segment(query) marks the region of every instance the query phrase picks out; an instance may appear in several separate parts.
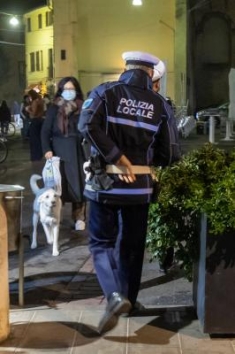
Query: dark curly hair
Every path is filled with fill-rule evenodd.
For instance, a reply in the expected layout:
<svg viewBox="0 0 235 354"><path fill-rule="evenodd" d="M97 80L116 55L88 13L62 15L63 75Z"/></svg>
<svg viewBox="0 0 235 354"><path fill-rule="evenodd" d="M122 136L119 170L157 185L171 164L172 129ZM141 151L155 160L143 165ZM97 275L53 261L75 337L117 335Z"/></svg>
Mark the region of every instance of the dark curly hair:
<svg viewBox="0 0 235 354"><path fill-rule="evenodd" d="M61 79L58 84L57 91L55 95L55 97L60 97L64 88L64 86L67 82L71 81L73 84L75 88L77 94L76 98L83 100L84 99L83 92L82 92L80 84L76 78L72 76L68 76Z"/></svg>
<svg viewBox="0 0 235 354"><path fill-rule="evenodd" d="M40 94L35 91L36 90L30 89L27 94L29 94L27 95L33 99L31 100L34 100L41 97Z"/></svg>

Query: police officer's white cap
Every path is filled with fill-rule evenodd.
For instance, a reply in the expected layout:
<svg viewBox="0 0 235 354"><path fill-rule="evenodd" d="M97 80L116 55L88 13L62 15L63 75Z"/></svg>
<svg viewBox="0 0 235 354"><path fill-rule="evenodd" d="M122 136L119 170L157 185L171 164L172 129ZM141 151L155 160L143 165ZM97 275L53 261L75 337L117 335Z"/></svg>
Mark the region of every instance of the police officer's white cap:
<svg viewBox="0 0 235 354"><path fill-rule="evenodd" d="M126 64L133 64L142 65L153 68L153 67L159 63L159 59L155 56L151 54L145 52L135 51L130 51L128 52L124 52L122 55L123 60L127 61L126 62Z"/></svg>
<svg viewBox="0 0 235 354"><path fill-rule="evenodd" d="M154 66L154 72L152 80L154 82L161 78L164 74L166 69L165 65L160 59L158 64Z"/></svg>

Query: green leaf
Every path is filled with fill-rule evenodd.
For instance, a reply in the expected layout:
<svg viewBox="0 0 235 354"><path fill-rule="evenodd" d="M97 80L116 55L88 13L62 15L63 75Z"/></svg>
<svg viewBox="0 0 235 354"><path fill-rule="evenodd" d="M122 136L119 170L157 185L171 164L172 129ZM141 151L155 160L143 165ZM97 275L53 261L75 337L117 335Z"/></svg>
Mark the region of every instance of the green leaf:
<svg viewBox="0 0 235 354"><path fill-rule="evenodd" d="M157 202L150 205L148 223L147 246L153 256L161 259L164 255L168 247L172 246L176 249L175 256L183 268L188 279L192 279L193 263L198 258L199 246L199 236L200 232L199 221L202 213L206 213L210 227L210 233L217 235L221 234L227 229L235 229L235 150L233 149L228 152L218 148L209 143L199 149L191 152L183 156L179 162L160 170L156 167L156 173L160 181L160 192Z"/></svg>

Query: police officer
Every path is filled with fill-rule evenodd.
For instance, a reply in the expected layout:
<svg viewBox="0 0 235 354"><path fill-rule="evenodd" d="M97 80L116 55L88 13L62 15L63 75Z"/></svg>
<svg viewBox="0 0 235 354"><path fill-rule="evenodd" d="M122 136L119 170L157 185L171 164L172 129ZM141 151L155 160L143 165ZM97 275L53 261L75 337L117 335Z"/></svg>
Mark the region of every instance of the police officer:
<svg viewBox="0 0 235 354"><path fill-rule="evenodd" d="M161 83L161 79L165 73L166 69L165 64L160 60L158 64L154 66L154 73L152 79L153 87L152 87L154 92L158 93L160 90ZM159 265L159 270L162 272L167 273L168 270L173 266L174 260L174 247L170 247L166 249L166 253L165 257L161 261ZM166 98L167 103L172 107L172 103L170 99Z"/></svg>
<svg viewBox="0 0 235 354"><path fill-rule="evenodd" d="M163 61L159 60L158 64L154 66L154 71L152 79L153 87L154 92L159 92L160 90L160 81L162 77L165 73L166 69L165 65Z"/></svg>
<svg viewBox="0 0 235 354"><path fill-rule="evenodd" d="M80 116L78 128L91 145L91 154L89 162L84 166L87 174L85 190L85 196L90 200L89 223L90 247L97 276L107 300L106 310L99 323L98 332L103 333L111 329L117 324L119 316L123 313L129 313L135 306L140 285L145 245L149 204L152 199L154 188L154 179L151 172L151 166L166 166L179 159L180 155L178 141L178 136L172 111L164 99L152 91L152 78L154 71L154 66L159 62L158 58L150 54L142 52L125 52L122 56L125 61L126 67L118 81L105 83L93 89L88 98L84 103Z"/></svg>

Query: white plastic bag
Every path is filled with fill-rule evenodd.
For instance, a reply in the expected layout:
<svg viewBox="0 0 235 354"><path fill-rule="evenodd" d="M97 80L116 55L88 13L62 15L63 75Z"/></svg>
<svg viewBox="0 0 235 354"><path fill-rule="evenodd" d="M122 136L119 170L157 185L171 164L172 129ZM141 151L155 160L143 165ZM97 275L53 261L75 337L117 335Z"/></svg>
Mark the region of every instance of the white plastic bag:
<svg viewBox="0 0 235 354"><path fill-rule="evenodd" d="M53 188L60 197L62 192L61 187L61 183L60 164L60 158L55 156L54 155L51 159L47 159L42 172L43 182L44 180L44 186L47 188Z"/></svg>

